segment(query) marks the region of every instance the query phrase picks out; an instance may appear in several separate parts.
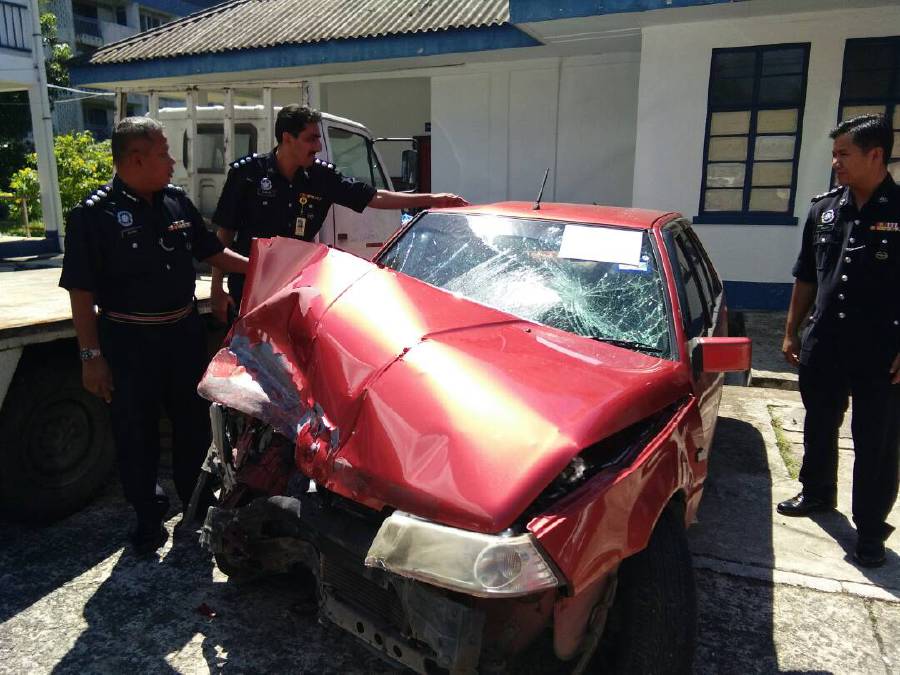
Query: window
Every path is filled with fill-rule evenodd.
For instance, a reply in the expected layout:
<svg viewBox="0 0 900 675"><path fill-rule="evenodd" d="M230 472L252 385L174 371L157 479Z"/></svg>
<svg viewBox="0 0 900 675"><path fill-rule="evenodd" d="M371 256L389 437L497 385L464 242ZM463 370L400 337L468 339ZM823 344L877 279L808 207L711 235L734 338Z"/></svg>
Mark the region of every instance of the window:
<svg viewBox="0 0 900 675"><path fill-rule="evenodd" d="M328 127L328 137L332 161L337 169L345 176L351 177L380 189L387 189L387 184L381 167L374 152L371 141L364 136L347 130L335 127Z"/></svg>
<svg viewBox="0 0 900 675"><path fill-rule="evenodd" d="M841 94L838 119L841 120L864 114L881 113L891 119L894 131L894 147L889 169L895 180L900 181L900 117L900 37L848 40L845 48Z"/></svg>
<svg viewBox="0 0 900 675"><path fill-rule="evenodd" d="M702 185L699 213L694 222L719 223L797 224L793 213L807 72L809 44L713 50L711 66Z"/></svg>
<svg viewBox="0 0 900 675"><path fill-rule="evenodd" d="M686 247L690 242L686 241L685 233L677 227L668 227L663 231L670 262L675 273L684 326L688 338L699 337L711 324L710 304L702 286L708 282L701 264L700 255L692 245Z"/></svg>
<svg viewBox="0 0 900 675"><path fill-rule="evenodd" d="M162 25L166 20L157 15L147 14L141 11L139 18L141 31L145 31Z"/></svg>
<svg viewBox="0 0 900 675"><path fill-rule="evenodd" d="M116 15L116 23L120 25L127 26L127 13L125 7L118 7L115 9Z"/></svg>
<svg viewBox="0 0 900 675"><path fill-rule="evenodd" d="M196 152L197 156L198 173L224 173L225 169L224 152L224 130L222 124L202 124L197 127ZM256 151L256 128L251 124L235 124L235 141L234 158L241 158ZM186 170L189 168L187 131L183 133L182 148L182 162Z"/></svg>

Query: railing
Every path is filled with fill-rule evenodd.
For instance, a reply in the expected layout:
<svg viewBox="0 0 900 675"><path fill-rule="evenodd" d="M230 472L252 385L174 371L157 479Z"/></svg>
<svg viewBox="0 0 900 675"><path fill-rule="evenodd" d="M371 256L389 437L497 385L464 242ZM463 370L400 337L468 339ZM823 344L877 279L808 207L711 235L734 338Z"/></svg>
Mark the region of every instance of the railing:
<svg viewBox="0 0 900 675"><path fill-rule="evenodd" d="M74 22L74 31L76 35L87 35L102 39L102 35L99 20L95 18L76 15L73 16Z"/></svg>
<svg viewBox="0 0 900 675"><path fill-rule="evenodd" d="M4 0L0 0L0 48L10 49L20 51L30 52L30 31L28 27L27 10L26 6Z"/></svg>

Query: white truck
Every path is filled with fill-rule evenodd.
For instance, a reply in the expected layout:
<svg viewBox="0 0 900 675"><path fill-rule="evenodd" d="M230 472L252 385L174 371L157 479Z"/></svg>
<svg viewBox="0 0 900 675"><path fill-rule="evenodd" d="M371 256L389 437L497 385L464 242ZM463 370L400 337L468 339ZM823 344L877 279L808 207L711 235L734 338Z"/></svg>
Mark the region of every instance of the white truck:
<svg viewBox="0 0 900 675"><path fill-rule="evenodd" d="M83 389L67 291L57 287L60 271L57 267L0 272L3 293L0 302L0 511L18 518L41 522L52 521L80 509L103 486L114 463L114 449L106 405ZM212 215L226 175L223 136L223 108L215 106L197 108L196 179L185 168L185 143L188 118L184 108L162 108L157 115L166 127L172 153L177 162L174 182L186 187L195 180L198 190L193 199L207 219ZM321 158L334 164L344 174L389 190L394 188L368 128L352 121L323 113ZM320 241L370 259L401 223L401 212L367 209L362 215L335 205L329 214L319 236ZM259 145L267 114L262 106L235 107L235 157L239 158L271 144ZM196 285L200 311L208 315L209 278L201 277Z"/></svg>

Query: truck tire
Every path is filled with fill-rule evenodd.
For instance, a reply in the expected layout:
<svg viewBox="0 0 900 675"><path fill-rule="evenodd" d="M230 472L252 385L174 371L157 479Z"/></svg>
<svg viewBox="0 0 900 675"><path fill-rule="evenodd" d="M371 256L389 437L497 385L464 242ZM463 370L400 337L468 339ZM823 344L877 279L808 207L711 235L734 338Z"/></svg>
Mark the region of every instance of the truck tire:
<svg viewBox="0 0 900 675"><path fill-rule="evenodd" d="M0 507L16 519L42 524L63 518L84 506L106 481L113 465L115 452L106 404L82 388L79 363L60 359L43 360L23 359L9 388L0 417Z"/></svg>
<svg viewBox="0 0 900 675"><path fill-rule="evenodd" d="M616 596L602 638L588 672L627 674L688 674L692 672L695 648L697 615L693 567L679 508L671 505L661 514L646 549L622 562L619 570Z"/></svg>

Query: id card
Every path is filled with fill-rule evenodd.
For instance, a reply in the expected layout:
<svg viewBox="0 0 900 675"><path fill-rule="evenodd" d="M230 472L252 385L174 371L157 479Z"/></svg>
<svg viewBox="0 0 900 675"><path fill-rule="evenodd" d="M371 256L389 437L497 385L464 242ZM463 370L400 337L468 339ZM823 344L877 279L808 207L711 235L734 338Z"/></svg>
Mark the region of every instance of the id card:
<svg viewBox="0 0 900 675"><path fill-rule="evenodd" d="M295 223L294 236L299 238L303 238L305 234L306 224L306 218L302 217L297 217Z"/></svg>

